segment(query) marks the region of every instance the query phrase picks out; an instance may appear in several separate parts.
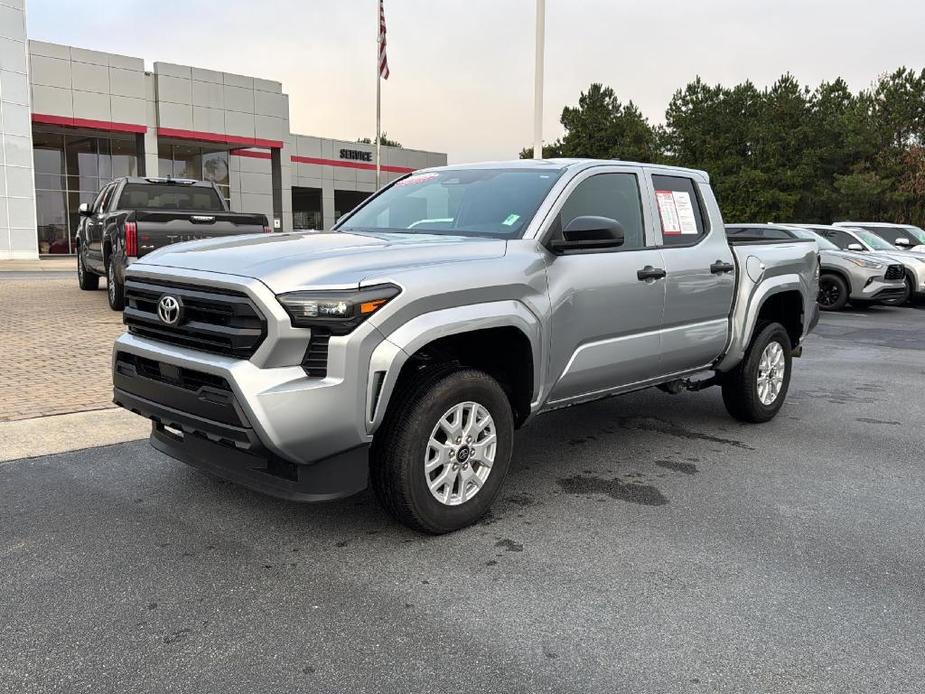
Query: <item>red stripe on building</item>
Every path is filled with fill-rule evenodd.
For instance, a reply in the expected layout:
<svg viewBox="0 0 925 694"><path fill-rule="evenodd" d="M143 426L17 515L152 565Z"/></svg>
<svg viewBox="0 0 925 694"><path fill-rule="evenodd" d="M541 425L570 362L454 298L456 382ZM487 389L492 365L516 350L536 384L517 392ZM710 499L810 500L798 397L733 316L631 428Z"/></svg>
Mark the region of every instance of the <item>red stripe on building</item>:
<svg viewBox="0 0 925 694"><path fill-rule="evenodd" d="M31 118L34 123L80 128L84 128L114 132L122 132L144 134L148 128L144 125L98 120L33 113Z"/></svg>
<svg viewBox="0 0 925 694"><path fill-rule="evenodd" d="M375 171L376 167L375 164L363 163L359 162L293 155L290 160L297 163L320 165L326 165L340 167ZM410 173L415 170L407 167L391 166L381 165L381 171L392 173Z"/></svg>
<svg viewBox="0 0 925 694"><path fill-rule="evenodd" d="M271 153L267 152L246 150L247 149L237 149L235 150L230 150L229 154L233 156L261 159L271 159L272 157Z"/></svg>
<svg viewBox="0 0 925 694"><path fill-rule="evenodd" d="M237 136L218 133L159 127L157 132L159 136L182 139L255 147L280 149L283 145L282 141Z"/></svg>

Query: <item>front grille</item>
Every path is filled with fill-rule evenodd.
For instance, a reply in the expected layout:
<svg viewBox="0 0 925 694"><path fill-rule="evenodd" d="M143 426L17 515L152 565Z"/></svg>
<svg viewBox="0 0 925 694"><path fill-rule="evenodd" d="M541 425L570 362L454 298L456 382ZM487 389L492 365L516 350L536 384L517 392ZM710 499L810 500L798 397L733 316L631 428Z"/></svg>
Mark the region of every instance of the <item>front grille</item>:
<svg viewBox="0 0 925 694"><path fill-rule="evenodd" d="M240 358L248 358L254 354L266 336L266 321L249 297L245 293L203 286L196 286L147 280L127 280L125 287L126 304L122 319L132 334L193 349ZM158 303L164 295L174 296L182 305L181 319L176 325L168 325L158 317L157 308Z"/></svg>
<svg viewBox="0 0 925 694"><path fill-rule="evenodd" d="M328 350L329 343L331 336L330 332L320 329L312 329L310 340L302 361L302 368L309 377L325 378L327 374Z"/></svg>
<svg viewBox="0 0 925 694"><path fill-rule="evenodd" d="M905 274L904 270L904 266L900 264L893 264L888 266L885 275L885 279L890 280L903 279Z"/></svg>

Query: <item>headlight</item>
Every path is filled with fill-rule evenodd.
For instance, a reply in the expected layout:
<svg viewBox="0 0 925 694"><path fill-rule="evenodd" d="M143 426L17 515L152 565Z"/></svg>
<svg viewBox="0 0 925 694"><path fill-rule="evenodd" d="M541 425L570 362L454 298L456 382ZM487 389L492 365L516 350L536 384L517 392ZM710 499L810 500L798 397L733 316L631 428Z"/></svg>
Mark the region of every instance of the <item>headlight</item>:
<svg viewBox="0 0 925 694"><path fill-rule="evenodd" d="M869 269L880 269L884 267L884 263L879 263L862 259L848 258L849 262L851 262L857 266Z"/></svg>
<svg viewBox="0 0 925 694"><path fill-rule="evenodd" d="M278 295L277 299L286 310L294 327L326 327L334 334L347 334L400 293L401 289L395 285L383 284L354 290L310 291L299 291Z"/></svg>

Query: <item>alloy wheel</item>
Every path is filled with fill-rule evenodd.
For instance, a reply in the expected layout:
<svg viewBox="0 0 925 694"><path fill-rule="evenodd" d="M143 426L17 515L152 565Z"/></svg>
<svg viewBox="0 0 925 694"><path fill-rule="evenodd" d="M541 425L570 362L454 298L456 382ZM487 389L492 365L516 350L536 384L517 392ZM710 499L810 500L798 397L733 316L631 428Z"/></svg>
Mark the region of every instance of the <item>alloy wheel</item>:
<svg viewBox="0 0 925 694"><path fill-rule="evenodd" d="M424 473L427 486L434 498L442 504L450 506L457 506L470 500L482 489L491 471L495 458L497 443L495 423L489 411L479 403L468 401L456 404L445 412L434 427L427 444L424 460Z"/></svg>
<svg viewBox="0 0 925 694"><path fill-rule="evenodd" d="M766 406L770 406L777 399L783 384L786 367L783 348L779 342L773 340L764 348L759 362L757 380L758 398Z"/></svg>

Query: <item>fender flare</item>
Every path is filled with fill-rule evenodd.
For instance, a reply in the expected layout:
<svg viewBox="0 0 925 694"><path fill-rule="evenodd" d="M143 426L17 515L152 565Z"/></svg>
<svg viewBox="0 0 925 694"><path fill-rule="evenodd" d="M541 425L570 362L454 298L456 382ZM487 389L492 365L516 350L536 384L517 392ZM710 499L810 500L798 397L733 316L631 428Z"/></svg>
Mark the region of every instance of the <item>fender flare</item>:
<svg viewBox="0 0 925 694"><path fill-rule="evenodd" d="M513 327L521 331L529 341L533 358L533 394L532 411L539 398L545 366L542 347L542 327L538 317L519 301L506 300L438 310L419 315L384 337L383 341L377 346L370 358L364 414L367 432L371 435L381 423L398 380L402 367L421 348L438 339L454 335L492 328Z"/></svg>
<svg viewBox="0 0 925 694"><path fill-rule="evenodd" d="M763 279L756 288L755 292L748 300L744 313L739 320L739 309L734 310L731 322L730 340L725 354L715 366L716 371L725 372L731 370L744 358L745 352L752 338L759 313L769 298L775 295L790 291L797 291L803 299L804 292L799 275L793 274L787 274ZM736 331L736 326L741 326L741 332Z"/></svg>

